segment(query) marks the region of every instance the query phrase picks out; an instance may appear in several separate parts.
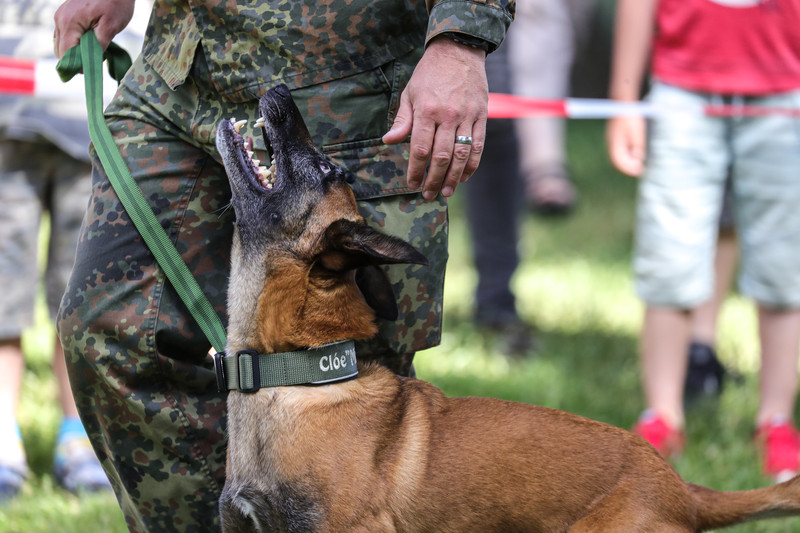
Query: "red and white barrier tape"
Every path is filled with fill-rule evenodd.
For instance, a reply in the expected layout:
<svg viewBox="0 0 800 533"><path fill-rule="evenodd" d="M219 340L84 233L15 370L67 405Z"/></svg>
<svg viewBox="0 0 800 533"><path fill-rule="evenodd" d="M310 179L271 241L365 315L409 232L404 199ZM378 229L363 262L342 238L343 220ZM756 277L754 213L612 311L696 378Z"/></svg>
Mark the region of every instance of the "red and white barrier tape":
<svg viewBox="0 0 800 533"><path fill-rule="evenodd" d="M537 99L508 94L490 93L489 98L489 118L519 118L547 116L580 119L598 119L632 115L651 117L684 113L723 117L754 117L772 115L783 115L800 118L800 108L771 107L746 105L728 104L699 106L695 108L658 106L645 102L635 102L627 103L604 99L569 98L561 100L553 100Z"/></svg>
<svg viewBox="0 0 800 533"><path fill-rule="evenodd" d="M736 105L712 105L695 108L674 108L658 107L646 102L625 103L604 99L569 98L558 100L538 99L508 94L490 93L488 118L519 118L548 116L578 119L599 119L630 115L652 117L664 114L687 113L726 117L745 116L785 115L800 118L800 109ZM55 71L57 60L23 60L0 56L0 94L14 94L59 99L84 99L84 84L78 76L66 84L62 82ZM116 85L107 73L104 85L104 97L107 101L116 91Z"/></svg>
<svg viewBox="0 0 800 533"><path fill-rule="evenodd" d="M81 101L85 100L85 89L82 77L76 77L66 83L62 82L56 71L56 59L33 61L0 56L0 94L6 94L30 96L67 100L75 99ZM109 100L116 91L116 84L106 72L104 78L104 100Z"/></svg>

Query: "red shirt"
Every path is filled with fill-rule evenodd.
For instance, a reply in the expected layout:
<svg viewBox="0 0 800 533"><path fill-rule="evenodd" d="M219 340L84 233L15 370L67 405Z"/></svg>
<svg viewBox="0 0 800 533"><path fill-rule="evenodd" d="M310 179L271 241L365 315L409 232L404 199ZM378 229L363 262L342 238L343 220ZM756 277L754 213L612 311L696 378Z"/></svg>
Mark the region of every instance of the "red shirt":
<svg viewBox="0 0 800 533"><path fill-rule="evenodd" d="M726 94L761 95L800 88L800 0L658 0L657 26L652 67L654 76L663 82L696 91Z"/></svg>

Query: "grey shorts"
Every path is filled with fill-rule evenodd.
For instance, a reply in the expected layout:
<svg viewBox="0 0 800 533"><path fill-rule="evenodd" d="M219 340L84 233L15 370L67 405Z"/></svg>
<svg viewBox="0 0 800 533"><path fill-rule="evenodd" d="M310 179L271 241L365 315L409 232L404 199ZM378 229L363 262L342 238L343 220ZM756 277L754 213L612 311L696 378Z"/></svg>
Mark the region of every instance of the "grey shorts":
<svg viewBox="0 0 800 533"><path fill-rule="evenodd" d="M76 160L48 143L27 142L3 140L0 144L0 257L0 287L4 288L0 302L0 339L18 338L23 330L32 324L35 297L40 276L38 235L42 216L45 211L50 213L49 243L44 274L46 299L51 316L55 315L73 265L80 225L87 208L91 184L91 168L90 163Z"/></svg>
<svg viewBox="0 0 800 533"><path fill-rule="evenodd" d="M713 288L713 261L726 182L730 175L734 217L741 248L739 287L742 293L769 307L800 307L800 149L800 120L786 115L745 118L707 117L697 113L675 112L652 121L649 137L647 169L639 188L634 256L634 275L638 294L648 304L691 309L709 298ZM712 103L720 103L720 97L691 92L656 82L649 98L655 104L690 110ZM800 90L766 97L747 97L740 100L743 104L800 109Z"/></svg>

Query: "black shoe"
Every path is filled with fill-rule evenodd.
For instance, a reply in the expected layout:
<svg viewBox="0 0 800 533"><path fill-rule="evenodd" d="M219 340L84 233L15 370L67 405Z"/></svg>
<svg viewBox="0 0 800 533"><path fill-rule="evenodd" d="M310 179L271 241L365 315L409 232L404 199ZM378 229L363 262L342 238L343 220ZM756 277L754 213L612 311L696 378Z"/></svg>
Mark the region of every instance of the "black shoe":
<svg viewBox="0 0 800 533"><path fill-rule="evenodd" d="M687 400L696 400L702 398L716 397L721 394L725 377L727 372L716 356L715 350L710 346L702 343L692 342L689 349L689 359L684 391L685 396Z"/></svg>
<svg viewBox="0 0 800 533"><path fill-rule="evenodd" d="M529 352L535 350L536 344L533 327L519 319L505 321L488 323L479 320L478 324L479 328L492 337L497 345L497 349L505 355L516 357L524 356Z"/></svg>

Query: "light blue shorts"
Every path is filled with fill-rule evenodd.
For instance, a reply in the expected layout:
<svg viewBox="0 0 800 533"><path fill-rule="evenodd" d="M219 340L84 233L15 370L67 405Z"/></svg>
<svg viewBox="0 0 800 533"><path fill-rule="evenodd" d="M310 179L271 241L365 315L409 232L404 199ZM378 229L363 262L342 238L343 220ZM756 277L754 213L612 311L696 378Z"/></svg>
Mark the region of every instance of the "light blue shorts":
<svg viewBox="0 0 800 533"><path fill-rule="evenodd" d="M713 286L713 263L726 180L730 172L735 221L741 249L739 287L741 292L767 307L800 308L800 119L783 115L759 117L707 117L699 113L677 112L652 120L650 124L647 169L639 185L634 256L634 273L637 292L646 304L691 309L710 298ZM800 109L800 90L767 97L723 98L719 96L695 93L656 82L648 98L657 105L690 110L704 105L726 103Z"/></svg>

